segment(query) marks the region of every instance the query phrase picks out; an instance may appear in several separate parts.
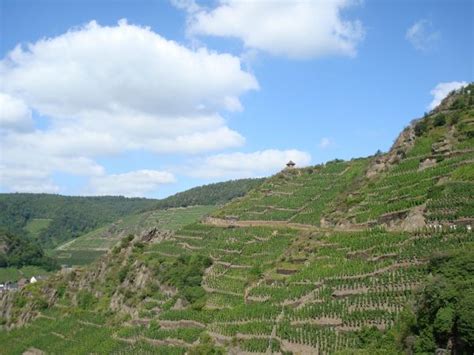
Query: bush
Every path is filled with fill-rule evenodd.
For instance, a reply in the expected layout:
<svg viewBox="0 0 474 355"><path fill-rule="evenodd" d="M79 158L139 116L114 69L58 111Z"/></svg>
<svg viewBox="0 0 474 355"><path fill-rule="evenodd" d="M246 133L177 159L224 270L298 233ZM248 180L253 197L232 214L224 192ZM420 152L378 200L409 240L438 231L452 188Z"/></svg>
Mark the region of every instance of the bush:
<svg viewBox="0 0 474 355"><path fill-rule="evenodd" d="M446 348L448 341L452 340L454 353L465 354L474 353L474 249L468 247L458 252L433 257L429 265L428 270L433 276L424 288L417 305L415 322L411 321L409 326L404 329L410 329L410 334L404 334L404 341L406 345L408 337L415 336L414 349L415 353L433 353L437 347Z"/></svg>
<svg viewBox="0 0 474 355"><path fill-rule="evenodd" d="M428 127L426 122L427 121L423 120L416 123L414 128L415 134L416 136L420 136L427 131Z"/></svg>
<svg viewBox="0 0 474 355"><path fill-rule="evenodd" d="M118 273L118 278L121 284L125 279L129 271L129 267L128 265L120 269L120 271Z"/></svg>
<svg viewBox="0 0 474 355"><path fill-rule="evenodd" d="M444 126L446 123L446 119L444 114L438 114L434 119L433 124L435 127Z"/></svg>

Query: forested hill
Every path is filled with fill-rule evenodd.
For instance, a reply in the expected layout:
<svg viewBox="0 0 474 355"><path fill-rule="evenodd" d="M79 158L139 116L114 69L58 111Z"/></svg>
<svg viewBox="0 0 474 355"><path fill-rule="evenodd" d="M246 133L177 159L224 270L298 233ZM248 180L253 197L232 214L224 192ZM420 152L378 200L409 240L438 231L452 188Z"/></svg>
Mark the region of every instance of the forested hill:
<svg viewBox="0 0 474 355"><path fill-rule="evenodd" d="M44 194L14 193L12 194L0 194L0 227L18 235L28 234L37 239L43 246L50 247L85 233L102 225L113 221L123 216L149 209L156 205L156 200L140 198L130 198L110 196L102 197L79 197Z"/></svg>
<svg viewBox="0 0 474 355"><path fill-rule="evenodd" d="M164 199L158 201L156 208L168 208L185 207L197 205L218 205L223 204L237 197L243 196L247 193L261 184L265 179L240 179L238 180L233 180L196 187L176 194Z"/></svg>
<svg viewBox="0 0 474 355"><path fill-rule="evenodd" d="M119 196L85 197L24 193L0 194L0 227L18 236L28 236L38 240L41 245L50 248L91 231L108 223L113 222L125 216L151 210L202 205L217 205L225 203L236 197L242 196L261 183L263 179L240 179L196 187L161 200L140 198L127 198Z"/></svg>

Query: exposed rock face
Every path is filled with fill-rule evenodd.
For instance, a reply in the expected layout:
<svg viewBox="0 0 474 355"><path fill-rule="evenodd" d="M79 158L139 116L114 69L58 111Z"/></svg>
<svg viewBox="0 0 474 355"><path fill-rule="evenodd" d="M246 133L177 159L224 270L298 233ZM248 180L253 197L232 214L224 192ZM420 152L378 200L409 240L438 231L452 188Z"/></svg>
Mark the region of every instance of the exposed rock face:
<svg viewBox="0 0 474 355"><path fill-rule="evenodd" d="M181 298L178 298L174 305L173 304L172 310L181 310L186 308L187 304L187 302Z"/></svg>
<svg viewBox="0 0 474 355"><path fill-rule="evenodd" d="M426 222L424 217L424 213L425 205L420 205L410 210L409 214L408 215L401 225L401 229L405 231L415 231L423 228L426 227Z"/></svg>
<svg viewBox="0 0 474 355"><path fill-rule="evenodd" d="M374 161L368 169L366 175L367 178L372 178L381 172L386 170L391 166L399 162L413 145L415 140L414 125L417 121L413 121L410 125L402 131L388 153L375 157Z"/></svg>
<svg viewBox="0 0 474 355"><path fill-rule="evenodd" d="M57 288L58 283L66 284L66 292L70 292L72 302L77 304L78 291L83 290L93 292L95 297L103 297L103 292L96 286L106 282L118 269L128 267L129 271L110 299L109 306L111 310L129 314L134 318L138 318L138 310L134 307L127 305L124 293L128 291L139 292L149 286L151 282L156 282L153 278L153 272L138 260L129 266L129 259L134 245L133 241L118 252L110 252L90 267L86 269L63 270L47 281L37 283L41 289L41 302L46 303L50 307L56 303L58 297ZM7 321L6 329L21 326L35 318L40 314L40 304L37 293L31 292L29 288L25 287L16 292L8 292L0 293L0 318ZM153 229L134 239L144 243L153 243L170 237L172 233ZM25 299L25 305L20 308L15 307L15 300L19 296Z"/></svg>
<svg viewBox="0 0 474 355"><path fill-rule="evenodd" d="M385 214L381 216L377 219L377 224L380 225L384 225L390 228L395 228L408 216L409 212L408 210L403 210Z"/></svg>
<svg viewBox="0 0 474 355"><path fill-rule="evenodd" d="M419 166L418 171L422 171L422 170L436 166L437 162L436 159L430 159L428 158L421 162Z"/></svg>
<svg viewBox="0 0 474 355"><path fill-rule="evenodd" d="M13 292L6 292L0 293L0 318L7 321L5 328L10 329L19 326L23 326L34 318L39 315L43 302L45 302L48 307L53 305L57 299L57 290L46 284L41 288L41 300L37 295L33 294L26 288ZM15 305L15 301L20 297L25 300L25 304L20 309Z"/></svg>

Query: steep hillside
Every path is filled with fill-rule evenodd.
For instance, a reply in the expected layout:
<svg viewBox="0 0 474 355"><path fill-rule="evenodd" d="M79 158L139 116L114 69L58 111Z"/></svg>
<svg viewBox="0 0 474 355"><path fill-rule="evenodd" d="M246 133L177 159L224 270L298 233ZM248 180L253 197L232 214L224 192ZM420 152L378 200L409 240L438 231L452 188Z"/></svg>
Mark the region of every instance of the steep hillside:
<svg viewBox="0 0 474 355"><path fill-rule="evenodd" d="M358 185L359 180L366 170L370 159L358 159L348 162L336 160L323 165L299 169L286 169L266 181L243 198L234 200L223 208L218 210L214 215L216 217L245 220L280 221L320 225L323 217L337 201L340 196Z"/></svg>
<svg viewBox="0 0 474 355"><path fill-rule="evenodd" d="M343 229L366 228L372 226L384 226L393 230L415 230L430 225L441 223L470 224L474 213L474 171L473 167L474 151L473 84L461 92L450 96L435 110L421 119L413 121L400 135L389 152L364 159L355 159L349 162L335 161L318 166L301 169L286 169L268 180L243 198L233 201L215 213L215 217L232 220L280 221Z"/></svg>
<svg viewBox="0 0 474 355"><path fill-rule="evenodd" d="M48 280L0 296L0 314L4 328L0 335L6 354L41 351L49 353L149 353L178 354L235 353L352 354L356 353L429 354L440 348L456 354L471 354L474 350L474 316L472 312L472 264L469 257L474 254L473 211L474 89L473 85L446 98L439 108L404 130L389 153L348 162L336 161L320 166L302 169L288 169L272 177L247 195L215 211L212 218L185 226L174 232L153 230L145 234L125 237L114 249L91 267L66 270Z"/></svg>

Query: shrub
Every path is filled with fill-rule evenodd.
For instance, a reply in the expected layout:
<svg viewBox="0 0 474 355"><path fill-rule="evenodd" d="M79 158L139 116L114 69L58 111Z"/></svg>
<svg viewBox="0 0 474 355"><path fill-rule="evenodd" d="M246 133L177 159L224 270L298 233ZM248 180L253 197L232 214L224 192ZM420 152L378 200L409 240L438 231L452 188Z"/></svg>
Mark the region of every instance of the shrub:
<svg viewBox="0 0 474 355"><path fill-rule="evenodd" d="M426 122L427 121L423 120L416 123L414 128L415 134L416 136L420 136L427 131L428 127Z"/></svg>
<svg viewBox="0 0 474 355"><path fill-rule="evenodd" d="M435 127L444 126L446 123L446 119L444 114L438 114L434 119L433 124Z"/></svg>

